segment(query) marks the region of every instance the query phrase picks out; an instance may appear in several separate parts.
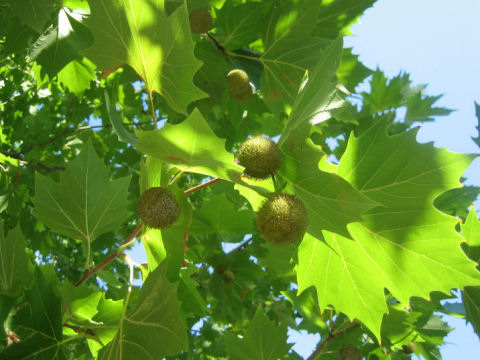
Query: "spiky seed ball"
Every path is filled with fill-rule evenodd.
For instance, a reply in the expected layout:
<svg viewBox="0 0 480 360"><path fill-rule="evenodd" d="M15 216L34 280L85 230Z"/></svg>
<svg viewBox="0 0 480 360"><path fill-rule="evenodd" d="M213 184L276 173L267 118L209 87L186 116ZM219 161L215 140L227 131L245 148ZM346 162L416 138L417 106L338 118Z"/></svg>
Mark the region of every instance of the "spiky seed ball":
<svg viewBox="0 0 480 360"><path fill-rule="evenodd" d="M339 352L339 360L361 360L362 356L361 352L356 346L352 345L347 345L343 347L342 347Z"/></svg>
<svg viewBox="0 0 480 360"><path fill-rule="evenodd" d="M189 18L192 31L196 33L201 34L208 32L213 26L213 19L208 9L202 8L197 8L191 12Z"/></svg>
<svg viewBox="0 0 480 360"><path fill-rule="evenodd" d="M178 218L180 211L180 206L174 194L170 190L160 187L153 187L148 189L142 194L137 203L137 210L138 214L144 223L145 224L150 227L160 229L165 229L174 223Z"/></svg>
<svg viewBox="0 0 480 360"><path fill-rule="evenodd" d="M415 352L416 350L416 344L412 342L409 343L404 345L403 344L402 348L405 354L411 354Z"/></svg>
<svg viewBox="0 0 480 360"><path fill-rule="evenodd" d="M249 78L248 74L244 71L240 69L235 69L230 71L227 75L227 88L232 95L237 94L245 94L249 89L251 92L251 87L249 82Z"/></svg>
<svg viewBox="0 0 480 360"><path fill-rule="evenodd" d="M232 98L234 102L240 105L246 104L247 103L251 100L253 93L253 91L251 87L249 85L249 87L246 91L242 93L236 94L231 93Z"/></svg>
<svg viewBox="0 0 480 360"><path fill-rule="evenodd" d="M284 245L294 243L302 239L306 231L308 223L308 219L307 210L302 200L294 195L282 194L273 194L263 203L256 216L256 224L260 232L267 241L280 245Z"/></svg>
<svg viewBox="0 0 480 360"><path fill-rule="evenodd" d="M264 179L272 175L274 175L281 165L282 159L282 154L277 144L273 141L263 136L256 136L246 140L240 147L237 153L237 160L239 164L245 168L244 173L251 178Z"/></svg>

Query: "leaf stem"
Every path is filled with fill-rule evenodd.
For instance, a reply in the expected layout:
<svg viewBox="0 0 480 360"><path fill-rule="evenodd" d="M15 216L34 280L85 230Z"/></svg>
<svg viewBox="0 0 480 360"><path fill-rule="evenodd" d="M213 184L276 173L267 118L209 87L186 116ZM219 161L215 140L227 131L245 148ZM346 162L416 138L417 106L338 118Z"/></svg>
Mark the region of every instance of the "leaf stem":
<svg viewBox="0 0 480 360"><path fill-rule="evenodd" d="M331 341L337 337L338 337L355 328L360 325L357 323L353 323L344 329L334 333L330 333L326 339L318 345L317 349L309 356L307 360L313 360L323 351L330 341Z"/></svg>
<svg viewBox="0 0 480 360"><path fill-rule="evenodd" d="M157 128L157 118L155 113L155 109L153 103L153 99L152 92L148 89L147 89L149 101L151 111L153 120L154 120L154 127Z"/></svg>
<svg viewBox="0 0 480 360"><path fill-rule="evenodd" d="M205 187L207 187L217 182L224 181L224 180L219 178L215 178L206 182L191 188L184 191L184 194L187 195L194 192L199 190Z"/></svg>

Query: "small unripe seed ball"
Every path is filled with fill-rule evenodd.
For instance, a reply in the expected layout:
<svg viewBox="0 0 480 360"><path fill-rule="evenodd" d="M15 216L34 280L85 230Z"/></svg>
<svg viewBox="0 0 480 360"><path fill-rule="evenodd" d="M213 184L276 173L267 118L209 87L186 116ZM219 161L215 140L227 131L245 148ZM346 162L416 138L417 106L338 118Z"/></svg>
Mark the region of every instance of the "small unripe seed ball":
<svg viewBox="0 0 480 360"><path fill-rule="evenodd" d="M233 272L229 270L225 270L225 271L221 273L221 276L225 282L230 283L231 283L235 280L235 276Z"/></svg>
<svg viewBox="0 0 480 360"><path fill-rule="evenodd" d="M404 345L403 344L402 348L405 354L411 354L415 352L416 350L416 344L412 342L409 343Z"/></svg>
<svg viewBox="0 0 480 360"><path fill-rule="evenodd" d="M243 94L249 90L251 91L251 86L249 82L249 78L248 74L244 71L240 69L234 69L227 74L227 88L231 94Z"/></svg>
<svg viewBox="0 0 480 360"><path fill-rule="evenodd" d="M342 347L339 352L339 360L361 360L362 356L361 352L356 346L352 345L347 345L343 347Z"/></svg>
<svg viewBox="0 0 480 360"><path fill-rule="evenodd" d="M234 102L240 105L246 104L247 103L251 100L253 93L253 91L251 87L249 87L246 91L242 93L236 94L231 93L232 98Z"/></svg>
<svg viewBox="0 0 480 360"><path fill-rule="evenodd" d="M245 167L244 174L252 178L263 179L275 174L278 169L280 168L282 160L282 154L277 144L273 141L263 136L256 136L246 140L240 147L237 153L237 161L241 166Z"/></svg>
<svg viewBox="0 0 480 360"><path fill-rule="evenodd" d="M190 13L190 24L192 31L196 33L201 34L208 32L213 26L213 19L208 9L202 8L197 8Z"/></svg>
<svg viewBox="0 0 480 360"><path fill-rule="evenodd" d="M278 245L285 245L295 243L303 238L308 226L308 216L306 207L301 199L294 195L282 194L273 194L262 205L256 216L256 221L257 227L264 238L268 241Z"/></svg>
<svg viewBox="0 0 480 360"><path fill-rule="evenodd" d="M180 206L174 194L170 190L160 187L153 187L148 189L142 194L137 203L137 211L144 224L152 228L161 229L165 229L174 223L178 218L180 211Z"/></svg>

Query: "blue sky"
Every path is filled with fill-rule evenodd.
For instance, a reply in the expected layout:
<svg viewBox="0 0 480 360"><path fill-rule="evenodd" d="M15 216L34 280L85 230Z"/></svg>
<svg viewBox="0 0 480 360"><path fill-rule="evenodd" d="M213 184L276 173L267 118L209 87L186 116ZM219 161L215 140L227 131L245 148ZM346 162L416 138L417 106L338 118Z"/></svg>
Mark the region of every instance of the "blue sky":
<svg viewBox="0 0 480 360"><path fill-rule="evenodd" d="M427 93L431 95L445 94L436 105L458 110L447 117L440 117L433 123L425 124L419 132L417 141L424 142L434 141L436 147L444 147L451 151L477 154L479 150L469 138L476 135L476 121L473 101L480 102L480 0L405 0L401 1L379 0L373 8L369 9L359 23L352 27L354 36L345 37L345 46L354 48L354 53L360 55L360 60L367 66L374 69L378 66L391 78L403 70L410 73L414 84L428 84ZM463 319L449 317L445 319L454 330L446 339L449 344L442 347L442 357L446 360L469 359L480 358L480 342L470 325L466 325ZM318 335L299 335L292 332L289 340L297 342L294 348L297 352L306 358L312 353L319 339ZM465 174L468 184L480 185L480 159L476 159ZM475 203L480 209L480 201Z"/></svg>

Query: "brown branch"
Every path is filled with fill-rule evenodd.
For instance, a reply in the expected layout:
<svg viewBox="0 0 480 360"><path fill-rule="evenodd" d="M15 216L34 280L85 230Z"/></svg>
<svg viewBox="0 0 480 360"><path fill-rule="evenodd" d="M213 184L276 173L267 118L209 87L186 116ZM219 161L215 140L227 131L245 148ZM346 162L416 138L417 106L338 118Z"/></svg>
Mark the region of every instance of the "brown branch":
<svg viewBox="0 0 480 360"><path fill-rule="evenodd" d="M71 324L65 323L63 323L63 326L71 329L77 333L83 333L87 334L91 336L95 336L95 334L92 329L88 328L84 328L76 326Z"/></svg>
<svg viewBox="0 0 480 360"><path fill-rule="evenodd" d="M149 101L149 105L151 110L153 121L154 119L154 125L156 129L157 127L157 118L155 113L155 109L153 103L153 98L152 93L148 87L147 88L148 95Z"/></svg>
<svg viewBox="0 0 480 360"><path fill-rule="evenodd" d="M220 43L211 33L207 32L206 35L211 39L218 49L224 53L225 53L226 50L225 49Z"/></svg>
<svg viewBox="0 0 480 360"><path fill-rule="evenodd" d="M191 188L184 191L184 194L187 195L201 189L205 187L207 187L217 182L224 181L224 180L219 178L215 178L206 182Z"/></svg>
<svg viewBox="0 0 480 360"><path fill-rule="evenodd" d="M112 261L120 254L116 251L112 253L100 263L92 269L86 269L82 277L75 284L75 286L79 286L82 284L95 273L101 270ZM134 239L142 229L143 224L141 222L130 234L121 245L127 244Z"/></svg>
<svg viewBox="0 0 480 360"><path fill-rule="evenodd" d="M330 333L326 339L318 345L317 349L309 356L307 360L314 360L324 349L328 344L331 341L337 337L338 337L355 328L360 325L357 323L353 323L344 329L335 333Z"/></svg>

